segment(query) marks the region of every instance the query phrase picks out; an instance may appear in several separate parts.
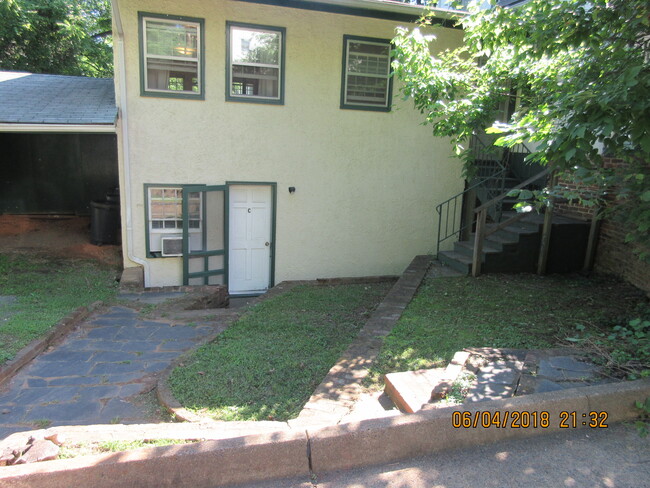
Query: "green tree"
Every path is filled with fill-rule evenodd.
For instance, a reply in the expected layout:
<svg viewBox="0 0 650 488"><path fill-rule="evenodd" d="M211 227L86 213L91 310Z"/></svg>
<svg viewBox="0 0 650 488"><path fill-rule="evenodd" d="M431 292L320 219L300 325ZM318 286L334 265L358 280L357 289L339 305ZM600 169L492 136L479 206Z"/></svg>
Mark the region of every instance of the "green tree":
<svg viewBox="0 0 650 488"><path fill-rule="evenodd" d="M394 72L402 82L401 90L405 98L412 98L436 136L448 136L469 168L472 159L464 145L473 132L485 130L502 134L496 144L508 146L529 140L538 145L530 159L569 173L587 183L618 189L615 213L629 224L629 238L649 247L650 239L650 98L650 14L647 0L534 0L516 8L493 7L482 11L475 5L470 6L468 15L458 19L465 32L465 46L431 56L431 44L435 42L435 27L429 27L430 14L425 15L416 29L401 29L395 39ZM495 117L500 103L515 90L520 100L511 120L496 122ZM610 170L603 167L603 153L626 161L623 171Z"/></svg>
<svg viewBox="0 0 650 488"><path fill-rule="evenodd" d="M45 73L99 77L111 77L113 72L112 57L111 13L109 0L0 0L0 68L38 73Z"/></svg>

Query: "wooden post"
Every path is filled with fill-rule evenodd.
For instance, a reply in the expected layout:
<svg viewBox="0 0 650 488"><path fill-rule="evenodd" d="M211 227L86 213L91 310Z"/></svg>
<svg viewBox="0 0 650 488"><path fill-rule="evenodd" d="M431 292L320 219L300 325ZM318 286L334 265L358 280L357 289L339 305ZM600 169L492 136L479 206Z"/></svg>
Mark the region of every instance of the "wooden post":
<svg viewBox="0 0 650 488"><path fill-rule="evenodd" d="M552 221L555 199L555 197L550 196L548 205L545 213L538 261L537 274L541 275L546 274L550 241L552 225ZM551 192L557 183L557 174L553 172L550 179Z"/></svg>
<svg viewBox="0 0 650 488"><path fill-rule="evenodd" d="M471 189L467 191L466 200L466 206L465 211L463 217L462 227L462 231L460 235L460 241L465 241L469 240L472 230L474 220L475 216L476 200L476 189Z"/></svg>
<svg viewBox="0 0 650 488"><path fill-rule="evenodd" d="M600 226L600 214L602 209L599 206L594 213L591 222L589 234L588 241L583 268L583 273L590 273L593 267L595 257L596 245L596 239L598 234L598 230Z"/></svg>
<svg viewBox="0 0 650 488"><path fill-rule="evenodd" d="M477 219L474 248L473 252L472 271L472 276L475 277L479 276L481 271L482 257L482 251L485 232L487 209L485 208L480 210Z"/></svg>

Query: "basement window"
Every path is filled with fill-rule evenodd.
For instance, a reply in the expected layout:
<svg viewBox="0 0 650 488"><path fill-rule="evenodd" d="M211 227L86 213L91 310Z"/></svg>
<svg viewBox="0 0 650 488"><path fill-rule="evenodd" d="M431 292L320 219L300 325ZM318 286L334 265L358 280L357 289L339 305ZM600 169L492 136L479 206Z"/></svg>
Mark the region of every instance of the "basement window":
<svg viewBox="0 0 650 488"><path fill-rule="evenodd" d="M165 250L165 246L174 247L174 240L182 243L183 229L183 214L182 210L183 194L183 186L154 186L146 185L147 244L149 257L160 257L173 255ZM188 223L189 229L190 249L200 249L203 210L201 193L193 192L188 195Z"/></svg>

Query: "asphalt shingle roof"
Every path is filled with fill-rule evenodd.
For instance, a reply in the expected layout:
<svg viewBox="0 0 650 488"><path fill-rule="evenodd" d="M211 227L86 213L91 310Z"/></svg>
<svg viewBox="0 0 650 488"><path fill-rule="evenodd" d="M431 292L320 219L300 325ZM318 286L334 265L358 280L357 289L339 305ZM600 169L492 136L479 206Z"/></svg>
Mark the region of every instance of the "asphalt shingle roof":
<svg viewBox="0 0 650 488"><path fill-rule="evenodd" d="M107 124L114 125L117 116L113 80L72 76L41 74L5 71L0 71L0 123L33 124Z"/></svg>

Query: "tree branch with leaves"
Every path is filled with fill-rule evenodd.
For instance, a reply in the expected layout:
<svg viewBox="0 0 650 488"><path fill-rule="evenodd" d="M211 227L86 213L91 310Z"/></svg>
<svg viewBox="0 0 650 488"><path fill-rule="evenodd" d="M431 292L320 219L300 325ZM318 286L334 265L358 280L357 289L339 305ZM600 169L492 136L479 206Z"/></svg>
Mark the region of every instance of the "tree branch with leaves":
<svg viewBox="0 0 650 488"><path fill-rule="evenodd" d="M0 0L0 68L4 69L43 73L100 77L111 77L113 72L110 0Z"/></svg>
<svg viewBox="0 0 650 488"><path fill-rule="evenodd" d="M532 142L533 154L528 158L608 189L616 189L616 201L611 211L628 225L630 240L650 249L650 96L650 13L647 0L533 0L516 8L504 8L494 5L489 10L480 10L476 4L469 7L469 15L457 18L465 33L465 44L460 48L431 56L437 27L430 27L432 12L425 15L416 29L400 29L394 41L395 47L394 73L401 81L401 91L405 98L411 98L437 136L450 137L458 155L471 167L471 157L465 143L474 132L487 131L501 135L496 144L506 146ZM511 120L496 121L499 105L515 90L520 99ZM617 170L606 168L604 156L623 159L626 164Z"/></svg>

